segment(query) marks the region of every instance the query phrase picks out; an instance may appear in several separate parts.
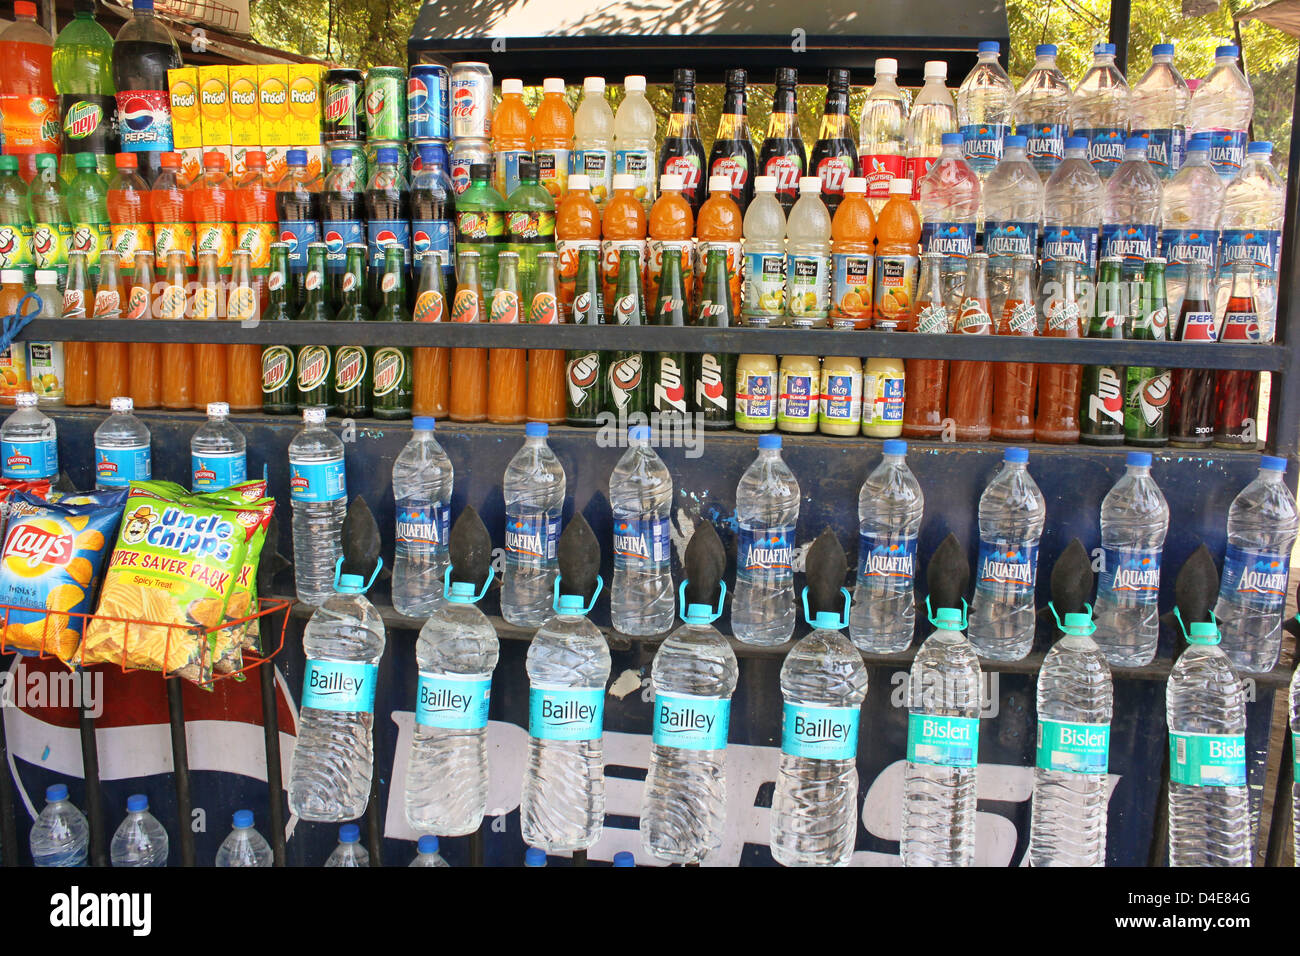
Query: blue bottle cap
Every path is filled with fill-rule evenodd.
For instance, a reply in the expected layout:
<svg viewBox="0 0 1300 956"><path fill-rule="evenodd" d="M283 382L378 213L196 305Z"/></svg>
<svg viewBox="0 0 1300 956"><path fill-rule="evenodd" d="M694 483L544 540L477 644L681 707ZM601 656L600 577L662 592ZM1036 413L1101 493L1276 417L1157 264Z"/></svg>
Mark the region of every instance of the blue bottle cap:
<svg viewBox="0 0 1300 956"><path fill-rule="evenodd" d="M838 631L844 623L839 612L831 611L817 611L810 622L812 628Z"/></svg>
<svg viewBox="0 0 1300 956"><path fill-rule="evenodd" d="M1217 625L1212 622L1193 622L1188 629L1187 638L1189 644L1217 645L1222 641Z"/></svg>
<svg viewBox="0 0 1300 956"><path fill-rule="evenodd" d="M628 851L619 851L614 855L613 862L613 867L635 867L635 859L633 854Z"/></svg>
<svg viewBox="0 0 1300 956"><path fill-rule="evenodd" d="M398 150L393 147L382 147L376 150L376 159L378 164L396 164L398 161Z"/></svg>
<svg viewBox="0 0 1300 956"><path fill-rule="evenodd" d="M1273 144L1269 141L1253 141L1247 145L1247 153L1251 155L1255 154L1270 155L1273 151Z"/></svg>
<svg viewBox="0 0 1300 956"><path fill-rule="evenodd" d="M525 428L525 433L527 437L547 437L549 433L549 428L547 424L535 422L527 422Z"/></svg>
<svg viewBox="0 0 1300 956"><path fill-rule="evenodd" d="M47 801L52 802L62 801L68 799L68 791L66 785L61 783L48 786L45 793Z"/></svg>
<svg viewBox="0 0 1300 956"><path fill-rule="evenodd" d="M758 445L759 449L780 449L782 446L782 439L780 435L776 434L762 434L758 440Z"/></svg>
<svg viewBox="0 0 1300 956"><path fill-rule="evenodd" d="M332 149L330 156L332 165L346 164L350 165L353 159L352 154L348 149Z"/></svg>
<svg viewBox="0 0 1300 956"><path fill-rule="evenodd" d="M1026 463L1028 459L1028 453L1026 449L1018 447L1010 447L1005 450L1004 455L1004 461L1012 463Z"/></svg>
<svg viewBox="0 0 1300 956"><path fill-rule="evenodd" d="M422 142L417 146L418 155L423 162L430 162L436 158L437 144L429 142Z"/></svg>
<svg viewBox="0 0 1300 956"><path fill-rule="evenodd" d="M1073 635L1086 636L1090 635L1095 630L1090 613L1066 613L1062 622L1062 629L1064 633Z"/></svg>
<svg viewBox="0 0 1300 956"><path fill-rule="evenodd" d="M415 416L412 420L412 426L414 431L432 431L436 430L436 419L431 416Z"/></svg>
<svg viewBox="0 0 1300 956"><path fill-rule="evenodd" d="M1056 56L1058 52L1058 47L1054 44L1040 44L1035 47L1035 56Z"/></svg>
<svg viewBox="0 0 1300 956"><path fill-rule="evenodd" d="M995 41L983 41L978 44L977 49L978 53L998 53L1000 50L1000 44Z"/></svg>
<svg viewBox="0 0 1300 956"><path fill-rule="evenodd" d="M244 809L236 811L233 815L233 825L235 829L247 829L252 827L254 823L254 818L253 813L249 810Z"/></svg>
<svg viewBox="0 0 1300 956"><path fill-rule="evenodd" d="M445 596L446 601L457 604L474 604L477 596L474 583L453 580Z"/></svg>
<svg viewBox="0 0 1300 956"><path fill-rule="evenodd" d="M139 812L148 810L148 799L146 795L140 794L135 794L128 797L126 806L128 812Z"/></svg>
<svg viewBox="0 0 1300 956"><path fill-rule="evenodd" d="M1187 142L1186 149L1188 152L1199 151L1208 152L1211 146L1211 138L1209 134L1203 133L1198 133L1190 137Z"/></svg>
<svg viewBox="0 0 1300 956"><path fill-rule="evenodd" d="M1152 56L1171 56L1175 54L1175 46L1171 43L1163 43L1152 46Z"/></svg>
<svg viewBox="0 0 1300 956"><path fill-rule="evenodd" d="M963 140L962 134L958 133L945 133L941 135L941 145L946 146L950 146L954 145L959 146L962 144Z"/></svg>
<svg viewBox="0 0 1300 956"><path fill-rule="evenodd" d="M137 10L152 11L154 8L154 0L132 0L132 9Z"/></svg>
<svg viewBox="0 0 1300 956"><path fill-rule="evenodd" d="M649 441L651 435L651 431L649 425L634 425L629 428L628 434L629 440L640 440Z"/></svg>
<svg viewBox="0 0 1300 956"><path fill-rule="evenodd" d="M1127 139L1126 144L1126 150L1141 149L1145 152L1148 145L1147 139L1135 136Z"/></svg>
<svg viewBox="0 0 1300 956"><path fill-rule="evenodd" d="M1224 45L1216 48L1215 55L1216 58L1229 57L1236 58L1239 54L1239 48L1235 45Z"/></svg>
<svg viewBox="0 0 1300 956"><path fill-rule="evenodd" d="M286 164L289 166L306 166L307 162L307 151L304 149L291 149L286 151Z"/></svg>
<svg viewBox="0 0 1300 956"><path fill-rule="evenodd" d="M940 630L960 630L962 625L962 610L958 608L940 607L934 615L934 622Z"/></svg>
<svg viewBox="0 0 1300 956"><path fill-rule="evenodd" d="M907 441L900 439L888 439L883 442L882 447L882 454L889 455L901 456L906 454L907 450Z"/></svg>
<svg viewBox="0 0 1300 956"><path fill-rule="evenodd" d="M1149 467L1152 462L1152 455L1148 452L1140 452L1134 451L1127 453L1126 459L1126 465L1130 466Z"/></svg>
<svg viewBox="0 0 1300 956"><path fill-rule="evenodd" d="M365 589L365 580L361 575L353 574L343 574L338 577L338 582L335 589L337 593L362 593Z"/></svg>
<svg viewBox="0 0 1300 956"><path fill-rule="evenodd" d="M360 840L360 833L358 825L354 823L341 825L339 832L339 837L340 843L358 843Z"/></svg>
<svg viewBox="0 0 1300 956"><path fill-rule="evenodd" d="M582 595L566 594L560 594L556 607L557 613L566 614L582 614L585 607L585 600Z"/></svg>
<svg viewBox="0 0 1300 956"><path fill-rule="evenodd" d="M1116 45L1109 43L1099 43L1094 45L1094 55L1114 55L1116 52Z"/></svg>
<svg viewBox="0 0 1300 956"><path fill-rule="evenodd" d="M534 847L530 847L526 849L524 864L527 867L545 867L547 864L547 857L545 851L539 848Z"/></svg>
<svg viewBox="0 0 1300 956"><path fill-rule="evenodd" d="M437 836L427 834L421 836L417 843L417 851L422 854L428 854L437 853L439 849L439 840Z"/></svg>
<svg viewBox="0 0 1300 956"><path fill-rule="evenodd" d="M1025 148L1028 139L1022 135L1013 134L1004 136L1003 143L1004 149L1021 149Z"/></svg>
<svg viewBox="0 0 1300 956"><path fill-rule="evenodd" d="M709 624L714 618L714 610L709 604L689 604L682 615L683 622L689 624Z"/></svg>
<svg viewBox="0 0 1300 956"><path fill-rule="evenodd" d="M1260 468L1265 470L1285 472L1287 468L1287 462L1285 458L1272 456L1262 456L1260 462Z"/></svg>
<svg viewBox="0 0 1300 956"><path fill-rule="evenodd" d="M1087 149L1089 145L1089 141L1087 137L1079 136L1070 136L1065 139L1064 149Z"/></svg>

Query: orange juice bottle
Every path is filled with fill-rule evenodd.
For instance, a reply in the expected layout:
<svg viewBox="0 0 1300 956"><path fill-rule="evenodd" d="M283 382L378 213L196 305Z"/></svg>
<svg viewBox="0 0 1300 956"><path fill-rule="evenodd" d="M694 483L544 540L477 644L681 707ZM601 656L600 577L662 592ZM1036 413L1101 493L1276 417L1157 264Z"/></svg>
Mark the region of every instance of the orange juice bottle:
<svg viewBox="0 0 1300 956"><path fill-rule="evenodd" d="M30 390L26 343L13 343L0 352L0 405L13 406L18 393ZM8 316L17 314L20 310L20 304L27 291L24 286L24 275L20 269L6 269L0 272L0 315ZM23 314L33 314L39 309L33 297L22 310ZM89 355L83 357L89 365ZM89 388L93 390L93 381Z"/></svg>
<svg viewBox="0 0 1300 956"><path fill-rule="evenodd" d="M682 194L684 179L681 174L666 173L660 176L659 195L650 211L647 273L645 287L646 301L653 303L657 298L665 242L681 250L683 285L689 295L694 291L692 277L693 263L690 251L695 232L695 220L690 204ZM687 313L693 315L693 309L688 302Z"/></svg>
<svg viewBox="0 0 1300 956"><path fill-rule="evenodd" d="M519 160L531 158L533 146L532 119L523 100L523 85L520 79L505 79L501 83L502 99L493 115L491 124L495 165L494 186L504 196L509 196L519 184Z"/></svg>
<svg viewBox="0 0 1300 956"><path fill-rule="evenodd" d="M613 303L617 284L620 250L631 249L637 252L639 262L645 260L645 243L647 231L647 221L644 209L635 195L636 177L625 174L613 176L613 192L604 210L602 221L602 283L604 302Z"/></svg>
<svg viewBox="0 0 1300 956"><path fill-rule="evenodd" d="M574 118L565 96L565 86L563 78L545 78L543 82L543 98L533 119L534 160L538 167L539 181L551 194L557 205L567 195L569 176L568 166L574 135Z"/></svg>
<svg viewBox="0 0 1300 956"><path fill-rule="evenodd" d="M911 199L911 180L894 179L890 185L890 198L882 208L876 222L875 232L877 241L873 301L874 328L886 330L909 328L914 318L914 308L919 262L920 217Z"/></svg>
<svg viewBox="0 0 1300 956"><path fill-rule="evenodd" d="M599 247L601 236L601 214L591 195L589 177L585 174L574 174L568 177L568 192L557 206L555 232L559 274L557 295L562 317L571 314L578 268L579 250L583 245Z"/></svg>
<svg viewBox="0 0 1300 956"><path fill-rule="evenodd" d="M739 316L741 308L741 270L743 217L739 206L732 197L732 181L728 174L709 176L709 198L701 205L696 223L697 249L697 263L695 283L695 301L699 301L702 293L705 257L710 249L721 248L727 252L727 265L732 302L732 315Z"/></svg>
<svg viewBox="0 0 1300 956"><path fill-rule="evenodd" d="M873 301L875 218L866 197L866 178L850 177L845 180L842 199L832 221L832 279L830 313L832 327L836 329L864 329L871 325Z"/></svg>

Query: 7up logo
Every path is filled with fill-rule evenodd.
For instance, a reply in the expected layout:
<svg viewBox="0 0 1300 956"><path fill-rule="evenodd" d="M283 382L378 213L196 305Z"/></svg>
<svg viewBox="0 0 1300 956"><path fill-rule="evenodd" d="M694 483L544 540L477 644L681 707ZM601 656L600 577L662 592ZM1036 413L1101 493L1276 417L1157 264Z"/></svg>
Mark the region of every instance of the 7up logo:
<svg viewBox="0 0 1300 956"><path fill-rule="evenodd" d="M383 87L377 87L367 94L365 103L367 114L372 117L377 116L383 112L386 106L387 97L386 91Z"/></svg>

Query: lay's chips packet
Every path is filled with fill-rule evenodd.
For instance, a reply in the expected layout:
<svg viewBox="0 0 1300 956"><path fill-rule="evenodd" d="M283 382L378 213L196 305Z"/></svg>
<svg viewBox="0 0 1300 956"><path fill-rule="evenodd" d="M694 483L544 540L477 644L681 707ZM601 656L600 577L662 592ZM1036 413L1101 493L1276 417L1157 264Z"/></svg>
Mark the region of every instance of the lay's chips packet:
<svg viewBox="0 0 1300 956"><path fill-rule="evenodd" d="M49 502L39 495L22 491L12 494L8 503L10 514L0 558L0 604L10 606L4 613L4 645L29 653L50 653L69 663L79 663L75 656L84 620L69 613L88 613L109 543L118 528L125 491L116 491Z"/></svg>
<svg viewBox="0 0 1300 956"><path fill-rule="evenodd" d="M9 512L9 498L16 492L27 492L41 498L47 498L50 491L51 484L48 479L29 480L0 478L0 535L3 535Z"/></svg>

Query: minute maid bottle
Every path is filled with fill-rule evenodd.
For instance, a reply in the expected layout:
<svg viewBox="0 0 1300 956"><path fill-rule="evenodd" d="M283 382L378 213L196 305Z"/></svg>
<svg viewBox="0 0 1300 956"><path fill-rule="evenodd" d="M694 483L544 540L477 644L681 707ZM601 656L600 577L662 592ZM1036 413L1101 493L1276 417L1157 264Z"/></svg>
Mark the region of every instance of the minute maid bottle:
<svg viewBox="0 0 1300 956"><path fill-rule="evenodd" d="M522 836L527 845L552 853L586 850L601 836L605 810L605 788L602 738L604 698L611 665L609 649L602 632L586 618L604 584L598 575L600 548L592 530L580 513L575 516L561 535L557 549L560 572L554 588L554 615L537 632L526 655L529 680L529 739L520 806Z"/></svg>
<svg viewBox="0 0 1300 956"><path fill-rule="evenodd" d="M860 710L868 689L868 674L859 652L842 632L848 625L849 592L844 586L848 563L836 536L826 528L812 545L806 560L808 585L803 592L805 618L814 630L795 644L782 664L780 679L783 701L782 752L770 818L770 844L773 857L784 866L847 865L853 855L858 827L858 780L857 763Z"/></svg>
<svg viewBox="0 0 1300 956"><path fill-rule="evenodd" d="M652 667L652 709L653 742L640 813L641 843L648 853L667 863L697 864L722 843L727 799L725 751L727 744L731 698L738 679L738 662L728 642L711 623L720 616L727 589L721 580L726 557L713 524L701 521L687 547L683 564L687 577L680 589L683 625L664 641L655 655Z"/></svg>

